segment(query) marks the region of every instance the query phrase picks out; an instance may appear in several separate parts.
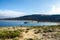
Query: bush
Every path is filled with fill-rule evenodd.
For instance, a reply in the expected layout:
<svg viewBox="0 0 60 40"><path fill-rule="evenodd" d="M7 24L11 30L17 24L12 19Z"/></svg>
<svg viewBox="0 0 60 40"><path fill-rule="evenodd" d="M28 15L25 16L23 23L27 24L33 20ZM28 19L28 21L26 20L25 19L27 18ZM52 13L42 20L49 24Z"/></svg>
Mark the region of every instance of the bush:
<svg viewBox="0 0 60 40"><path fill-rule="evenodd" d="M28 38L30 39L26 39L29 40L34 40L32 38Z"/></svg>
<svg viewBox="0 0 60 40"><path fill-rule="evenodd" d="M14 38L19 36L20 34L20 32L18 31L0 31L0 38Z"/></svg>
<svg viewBox="0 0 60 40"><path fill-rule="evenodd" d="M53 32L53 30L45 30L42 32L46 33L49 32Z"/></svg>

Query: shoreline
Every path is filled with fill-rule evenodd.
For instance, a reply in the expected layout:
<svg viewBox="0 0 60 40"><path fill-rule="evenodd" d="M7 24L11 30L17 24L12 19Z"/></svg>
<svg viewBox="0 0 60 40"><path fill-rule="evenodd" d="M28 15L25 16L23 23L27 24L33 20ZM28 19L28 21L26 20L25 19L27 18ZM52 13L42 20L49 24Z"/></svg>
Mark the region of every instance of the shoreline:
<svg viewBox="0 0 60 40"><path fill-rule="evenodd" d="M27 21L38 22L53 22L55 21L44 21L32 20L10 20L13 21ZM55 20L56 23L60 23L60 22L56 21ZM1 20L1 19L0 18L0 20Z"/></svg>

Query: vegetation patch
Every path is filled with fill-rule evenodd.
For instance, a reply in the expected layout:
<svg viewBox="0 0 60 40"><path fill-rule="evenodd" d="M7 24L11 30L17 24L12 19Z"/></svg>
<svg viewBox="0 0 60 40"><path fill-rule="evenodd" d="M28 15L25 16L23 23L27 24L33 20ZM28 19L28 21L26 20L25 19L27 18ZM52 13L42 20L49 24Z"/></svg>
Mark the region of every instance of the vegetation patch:
<svg viewBox="0 0 60 40"><path fill-rule="evenodd" d="M14 31L0 31L0 38L14 38L20 36L22 34L18 31L16 30Z"/></svg>

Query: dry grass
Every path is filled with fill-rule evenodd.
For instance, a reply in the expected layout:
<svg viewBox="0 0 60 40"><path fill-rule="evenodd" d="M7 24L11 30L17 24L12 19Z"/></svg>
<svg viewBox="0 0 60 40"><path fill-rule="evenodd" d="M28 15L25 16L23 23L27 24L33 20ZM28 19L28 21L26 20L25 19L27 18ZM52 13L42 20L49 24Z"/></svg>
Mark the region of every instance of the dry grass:
<svg viewBox="0 0 60 40"><path fill-rule="evenodd" d="M5 40L5 39L8 40L60 40L59 36L60 38L60 26L36 26L34 27L0 27L0 33L1 34L3 34L5 35L4 36L4 37L1 36L2 35L0 35L0 36L1 38L0 39L2 40L2 38L5 38L3 39ZM8 39L8 36L7 38L5 34L7 34L8 32L9 34L8 35L9 35L12 33L13 32L13 34L11 35L15 35L14 37L12 36L12 38L10 38L10 35L9 37ZM19 34L17 36L15 34ZM9 32L10 30L11 32L10 33ZM16 32L13 31L15 31L16 29Z"/></svg>

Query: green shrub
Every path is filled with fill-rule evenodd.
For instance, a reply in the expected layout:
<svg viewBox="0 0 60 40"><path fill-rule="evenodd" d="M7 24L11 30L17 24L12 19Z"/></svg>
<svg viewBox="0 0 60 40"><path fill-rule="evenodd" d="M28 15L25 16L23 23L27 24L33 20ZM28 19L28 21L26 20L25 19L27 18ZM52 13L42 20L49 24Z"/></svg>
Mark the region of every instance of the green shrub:
<svg viewBox="0 0 60 40"><path fill-rule="evenodd" d="M20 36L20 32L18 31L0 31L0 38L14 38Z"/></svg>
<svg viewBox="0 0 60 40"><path fill-rule="evenodd" d="M28 38L30 39L26 39L29 40L34 40L32 38Z"/></svg>
<svg viewBox="0 0 60 40"><path fill-rule="evenodd" d="M42 32L46 33L49 32L53 32L53 30L45 30Z"/></svg>

